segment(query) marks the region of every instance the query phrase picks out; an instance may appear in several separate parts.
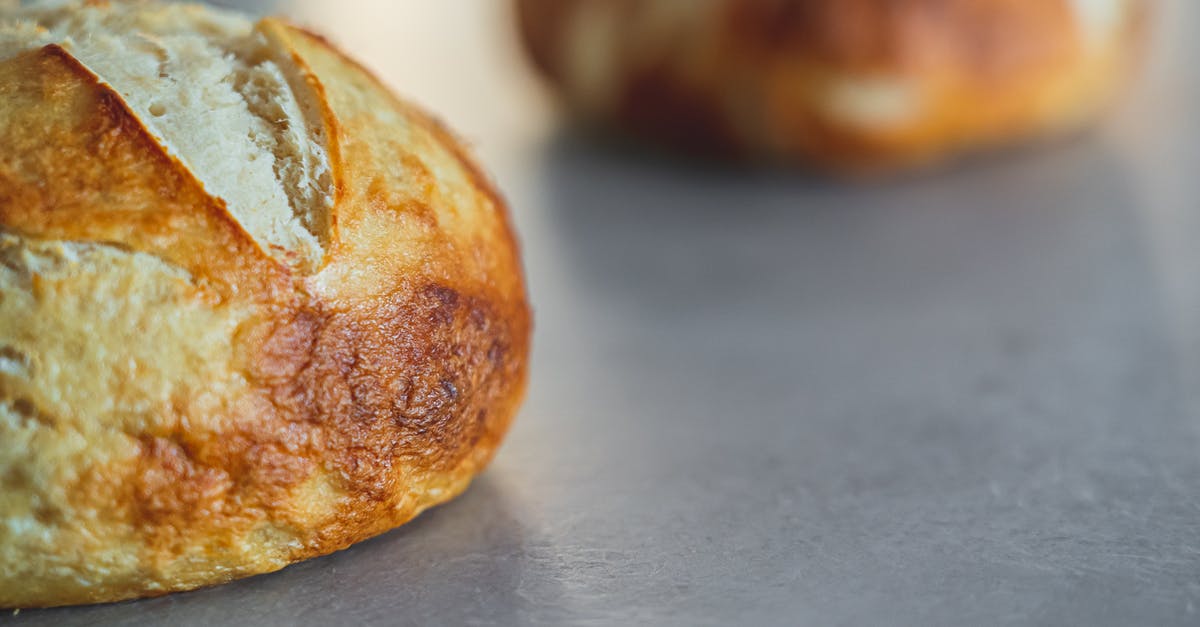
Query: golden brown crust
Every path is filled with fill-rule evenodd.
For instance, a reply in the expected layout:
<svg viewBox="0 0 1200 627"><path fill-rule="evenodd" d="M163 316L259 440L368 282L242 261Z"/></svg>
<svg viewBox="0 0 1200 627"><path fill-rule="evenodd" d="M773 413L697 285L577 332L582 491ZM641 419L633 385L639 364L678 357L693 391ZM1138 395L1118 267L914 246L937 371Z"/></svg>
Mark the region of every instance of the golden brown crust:
<svg viewBox="0 0 1200 627"><path fill-rule="evenodd" d="M0 480L13 498L50 504L29 515L56 544L52 555L0 530L0 607L23 607L105 602L188 589L276 569L386 531L460 492L489 461L515 413L524 389L531 323L517 248L502 200L446 129L385 91L372 77L315 36L270 19L262 25L279 47L284 45L323 104L336 190L329 248L322 266L309 276L269 256L179 162L170 156L114 93L61 48L52 45L0 63L0 234L16 239L15 255L28 255L52 242L95 243L121 261L103 270L82 260L55 275L31 273L54 298L27 297L26 309L0 309L0 326L20 323L4 316L37 316L70 331L85 326L95 335L90 352L123 350L106 344L106 325L123 326L127 320L47 319L40 307L88 299L87 272L127 273L147 255L189 276L165 295L167 310L196 310L223 324L169 336L176 345L161 347L163 363L175 364L193 351L208 369L172 379L153 359L136 366L156 386L59 392L38 379L60 346L46 333L19 333L5 349L42 368L25 377L0 373L0 400L19 416L18 428L47 444L42 457L63 449L70 432L103 432L113 442L73 453L71 471L41 483L36 460L0 460ZM115 289L133 310L153 285L117 276ZM158 278L170 269L145 270Z"/></svg>
<svg viewBox="0 0 1200 627"><path fill-rule="evenodd" d="M639 134L689 149L729 155L805 161L833 169L872 170L919 164L968 150L1075 127L1093 117L1127 76L1141 39L1150 0L702 0L688 3L671 0L516 0L521 31L532 60L576 109Z"/></svg>

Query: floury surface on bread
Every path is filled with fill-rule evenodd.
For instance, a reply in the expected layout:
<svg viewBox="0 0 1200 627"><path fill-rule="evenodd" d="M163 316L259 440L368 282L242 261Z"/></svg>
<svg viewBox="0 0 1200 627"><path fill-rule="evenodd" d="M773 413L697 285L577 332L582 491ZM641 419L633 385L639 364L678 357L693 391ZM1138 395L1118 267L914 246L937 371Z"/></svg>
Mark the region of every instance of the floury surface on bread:
<svg viewBox="0 0 1200 627"><path fill-rule="evenodd" d="M190 589L275 570L386 531L460 492L490 460L520 403L526 378L530 322L518 252L503 202L451 134L430 117L393 96L363 69L316 36L271 17L254 23L236 14L196 6L92 1L0 5L0 607L31 607L106 602Z"/></svg>
<svg viewBox="0 0 1200 627"><path fill-rule="evenodd" d="M11 9L0 31L0 59L46 44L58 44L114 90L148 130L213 194L224 200L229 211L250 234L278 255L293 256L295 262L310 267L320 262L331 204L329 161L314 92L288 84L287 75L295 76L295 68L254 24L237 15L196 5L161 5L151 10L123 9L58 3Z"/></svg>
<svg viewBox="0 0 1200 627"><path fill-rule="evenodd" d="M1151 0L516 0L524 40L532 58L573 111L586 118L685 150L726 157L796 162L841 172L868 173L922 166L965 153L1077 129L1094 119L1124 83L1137 58Z"/></svg>

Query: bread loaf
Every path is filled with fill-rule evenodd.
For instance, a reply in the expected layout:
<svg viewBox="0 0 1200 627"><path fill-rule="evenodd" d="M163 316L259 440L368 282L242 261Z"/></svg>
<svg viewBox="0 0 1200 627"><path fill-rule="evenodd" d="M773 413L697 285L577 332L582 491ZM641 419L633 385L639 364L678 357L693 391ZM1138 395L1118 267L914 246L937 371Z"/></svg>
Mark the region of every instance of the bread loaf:
<svg viewBox="0 0 1200 627"><path fill-rule="evenodd" d="M797 162L836 171L877 172L924 165L968 152L1076 129L1092 120L1125 81L1141 41L1149 0L517 0L521 29L532 59L575 112L592 122L600 122L689 151L736 158Z"/></svg>
<svg viewBox="0 0 1200 627"><path fill-rule="evenodd" d="M517 248L502 199L451 134L430 117L389 93L374 77L318 36L275 18L258 21L202 6L87 1L0 6L0 607L23 607L105 602L189 589L274 570L379 534L460 493L491 458L518 406L525 385L530 321Z"/></svg>

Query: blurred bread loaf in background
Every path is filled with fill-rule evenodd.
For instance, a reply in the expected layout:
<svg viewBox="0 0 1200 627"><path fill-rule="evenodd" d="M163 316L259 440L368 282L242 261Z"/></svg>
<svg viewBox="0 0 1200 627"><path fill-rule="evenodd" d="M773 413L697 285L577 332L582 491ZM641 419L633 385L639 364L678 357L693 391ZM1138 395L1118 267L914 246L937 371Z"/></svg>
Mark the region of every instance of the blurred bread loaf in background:
<svg viewBox="0 0 1200 627"><path fill-rule="evenodd" d="M532 59L577 115L687 151L727 157L795 162L837 171L876 172L921 166L966 153L1078 129L1092 121L1125 83L1137 58L1151 0L516 0L521 32Z"/></svg>

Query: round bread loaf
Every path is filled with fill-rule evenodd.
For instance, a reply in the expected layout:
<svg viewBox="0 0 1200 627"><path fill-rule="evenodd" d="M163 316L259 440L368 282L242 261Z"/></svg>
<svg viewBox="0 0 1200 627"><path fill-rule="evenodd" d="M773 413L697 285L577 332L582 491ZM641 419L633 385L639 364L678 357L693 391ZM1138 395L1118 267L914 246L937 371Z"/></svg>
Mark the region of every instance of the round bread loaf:
<svg viewBox="0 0 1200 627"><path fill-rule="evenodd" d="M1143 29L1148 0L517 0L520 26L533 60L575 110L588 117L691 151L808 163L835 170L873 171L916 166L959 153L1076 128L1093 118L1127 76Z"/></svg>
<svg viewBox="0 0 1200 627"><path fill-rule="evenodd" d="M189 589L274 570L384 532L457 495L490 460L518 406L525 386L530 322L518 252L503 202L451 134L431 118L390 94L376 79L319 37L272 18L260 21L197 6L92 1L21 6L0 2L0 607L23 607L106 602Z"/></svg>

